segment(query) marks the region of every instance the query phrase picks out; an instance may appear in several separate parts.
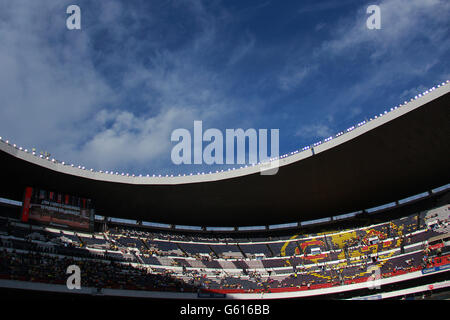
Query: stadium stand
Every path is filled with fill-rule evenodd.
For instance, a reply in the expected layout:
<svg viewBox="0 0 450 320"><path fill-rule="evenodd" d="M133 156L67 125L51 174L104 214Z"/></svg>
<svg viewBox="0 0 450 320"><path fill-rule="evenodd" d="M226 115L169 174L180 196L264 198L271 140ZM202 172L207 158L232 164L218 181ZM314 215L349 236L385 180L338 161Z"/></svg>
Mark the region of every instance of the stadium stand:
<svg viewBox="0 0 450 320"><path fill-rule="evenodd" d="M204 235L184 234L131 230L129 226L121 228L116 226L102 232L78 233L60 229L24 224L13 218L7 217L0 218L0 247L1 255L0 278L49 283L64 283L66 277L65 268L71 264L79 264L83 272L84 286L140 290L163 290L187 292L194 292L199 289L228 293L260 292L267 291L274 292L311 290L360 283L370 278L375 270L380 270L382 279L447 264L450 260L448 241L441 240L443 246L432 250L427 241L448 234L449 211L447 204L426 211L351 230L341 230L304 234L294 230L295 235L260 238L244 237L208 237Z"/></svg>

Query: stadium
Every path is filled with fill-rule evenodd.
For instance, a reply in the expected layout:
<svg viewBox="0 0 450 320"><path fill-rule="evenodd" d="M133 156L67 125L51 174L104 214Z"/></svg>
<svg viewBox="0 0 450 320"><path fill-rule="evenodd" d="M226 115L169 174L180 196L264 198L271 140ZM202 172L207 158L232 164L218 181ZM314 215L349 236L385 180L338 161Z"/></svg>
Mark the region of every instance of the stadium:
<svg viewBox="0 0 450 320"><path fill-rule="evenodd" d="M1 186L0 247L0 286L5 294L24 294L148 299L152 300L227 301L259 301L311 299L341 300L413 299L446 295L450 285L450 236L449 187L450 85L449 80L419 94L412 99L323 140L279 157L279 172L275 175L260 175L262 164L196 175L148 176L94 170L62 162L16 145L11 141L0 139ZM69 267L76 265L80 271L79 285L71 286Z"/></svg>

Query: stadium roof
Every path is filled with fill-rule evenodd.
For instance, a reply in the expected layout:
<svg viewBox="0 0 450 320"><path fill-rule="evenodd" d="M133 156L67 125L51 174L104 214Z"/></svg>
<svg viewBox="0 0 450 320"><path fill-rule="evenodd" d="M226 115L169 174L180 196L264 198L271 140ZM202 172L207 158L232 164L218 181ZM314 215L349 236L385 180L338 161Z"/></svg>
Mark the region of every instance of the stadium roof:
<svg viewBox="0 0 450 320"><path fill-rule="evenodd" d="M318 219L370 208L394 201L447 184L450 179L448 160L450 156L450 83L443 85L419 95L414 99L368 121L363 122L321 142L279 158L279 169L276 175L264 175L260 173L268 166L261 164L228 171L189 176L167 176L163 177L133 176L87 170L83 168L40 157L7 141L0 140L0 197L21 201L25 187L30 186L93 199L97 214L112 217L182 225L213 226L236 226L277 224Z"/></svg>

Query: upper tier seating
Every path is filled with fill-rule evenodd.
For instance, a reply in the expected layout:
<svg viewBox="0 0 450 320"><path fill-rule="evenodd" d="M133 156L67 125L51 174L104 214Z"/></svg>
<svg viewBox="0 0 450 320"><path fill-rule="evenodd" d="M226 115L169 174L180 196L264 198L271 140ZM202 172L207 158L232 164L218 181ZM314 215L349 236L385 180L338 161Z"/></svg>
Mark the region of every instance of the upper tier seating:
<svg viewBox="0 0 450 320"><path fill-rule="evenodd" d="M221 237L172 234L161 232L146 232L129 229L112 229L104 233L85 234L24 224L14 219L0 219L0 250L4 259L24 261L28 263L39 261L44 265L34 265L28 276L20 265L13 263L11 268L4 261L0 261L0 277L30 279L31 275L37 279L54 283L66 277L60 274L52 276L45 271L46 263L54 263L55 267L48 268L53 272L62 272L66 262L75 259L84 266L94 268L88 272L91 277L85 284L127 288L153 288L156 283L161 288L193 288L192 283L206 288L242 290L258 290L270 288L315 288L367 280L375 266L379 268L384 276L417 270L428 265L424 258L431 258L433 263L447 262L448 245L438 252L427 250L426 241L447 229L448 210L441 208L439 212L431 210L386 222L355 229L317 234L297 234L286 237L249 239L244 237ZM106 272L118 273L107 277ZM161 276L158 281L154 279L155 274Z"/></svg>

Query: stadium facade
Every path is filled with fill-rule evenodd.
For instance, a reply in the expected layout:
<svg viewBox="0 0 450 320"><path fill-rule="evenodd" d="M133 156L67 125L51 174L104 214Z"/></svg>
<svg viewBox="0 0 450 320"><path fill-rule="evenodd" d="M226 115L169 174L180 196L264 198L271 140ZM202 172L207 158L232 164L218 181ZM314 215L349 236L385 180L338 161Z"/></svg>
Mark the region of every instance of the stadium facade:
<svg viewBox="0 0 450 320"><path fill-rule="evenodd" d="M0 143L1 184L0 197L21 202L21 204L1 204L0 231L1 248L0 286L12 290L33 290L71 294L186 299L226 299L339 298L378 299L402 297L449 288L449 185L450 85L447 81L402 104L324 140L279 157L279 172L275 175L259 175L264 163L226 171L194 175L167 176L151 175L139 176L115 172L98 172L37 155L2 139ZM84 271L80 290L68 289L66 268L75 264ZM169 228L150 226L144 222L169 224ZM270 225L291 223L289 228L276 228ZM117 222L114 218L131 219L137 223ZM198 226L198 229L182 229L179 225ZM230 230L212 231L217 226L231 228ZM264 226L258 230L249 230L246 226ZM308 223L307 220L319 220L320 224Z"/></svg>

